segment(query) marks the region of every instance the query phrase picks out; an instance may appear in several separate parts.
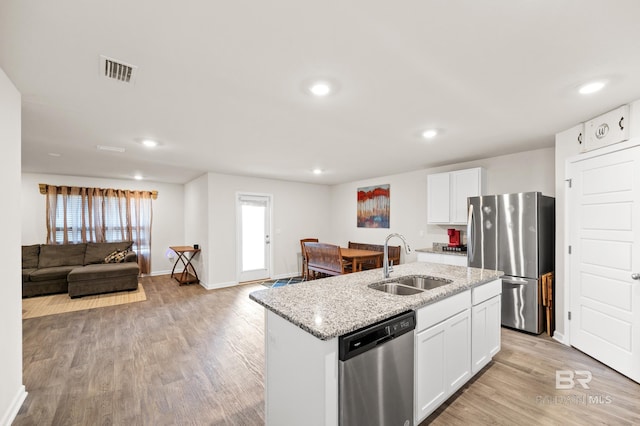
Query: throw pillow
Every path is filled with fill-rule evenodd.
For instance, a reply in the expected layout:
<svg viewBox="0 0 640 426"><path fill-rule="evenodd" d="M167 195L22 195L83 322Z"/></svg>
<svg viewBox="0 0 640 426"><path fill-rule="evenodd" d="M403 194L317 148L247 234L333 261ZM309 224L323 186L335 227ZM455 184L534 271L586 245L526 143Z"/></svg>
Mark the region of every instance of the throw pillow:
<svg viewBox="0 0 640 426"><path fill-rule="evenodd" d="M129 251L123 250L124 251L116 250L110 254L105 258L104 263L119 263L123 262L128 252Z"/></svg>

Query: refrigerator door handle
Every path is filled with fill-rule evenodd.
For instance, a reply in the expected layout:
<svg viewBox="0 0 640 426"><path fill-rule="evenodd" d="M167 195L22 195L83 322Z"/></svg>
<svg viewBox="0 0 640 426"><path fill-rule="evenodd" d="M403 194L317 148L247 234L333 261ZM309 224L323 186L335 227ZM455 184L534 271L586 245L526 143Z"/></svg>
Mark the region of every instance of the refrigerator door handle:
<svg viewBox="0 0 640 426"><path fill-rule="evenodd" d="M474 213L473 204L469 204L468 220L467 227L467 234L468 240L467 244L468 258L469 259L468 263L473 260L474 254L475 233L474 220Z"/></svg>
<svg viewBox="0 0 640 426"><path fill-rule="evenodd" d="M504 282L517 285L523 285L527 284L528 281L525 279L521 278L517 278L513 277L507 278L504 276L502 277L501 277L503 281Z"/></svg>

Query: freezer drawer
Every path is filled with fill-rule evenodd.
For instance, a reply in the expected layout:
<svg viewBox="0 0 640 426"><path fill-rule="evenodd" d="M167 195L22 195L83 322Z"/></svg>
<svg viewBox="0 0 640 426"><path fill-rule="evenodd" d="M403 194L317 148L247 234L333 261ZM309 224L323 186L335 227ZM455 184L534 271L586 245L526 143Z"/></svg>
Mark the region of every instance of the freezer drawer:
<svg viewBox="0 0 640 426"><path fill-rule="evenodd" d="M544 330L544 309L541 298L541 285L538 279L523 278L507 276L502 276L502 325L508 327L536 334L541 334Z"/></svg>

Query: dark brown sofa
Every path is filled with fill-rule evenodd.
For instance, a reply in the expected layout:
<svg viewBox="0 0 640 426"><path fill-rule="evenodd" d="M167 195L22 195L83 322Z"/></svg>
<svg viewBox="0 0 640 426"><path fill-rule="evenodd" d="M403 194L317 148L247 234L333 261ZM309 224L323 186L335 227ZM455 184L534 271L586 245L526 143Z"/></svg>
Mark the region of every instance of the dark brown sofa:
<svg viewBox="0 0 640 426"><path fill-rule="evenodd" d="M125 251L131 248L132 242L115 242L113 243L91 243L56 245L36 245L22 246L22 284L23 298L58 293L68 293L73 298L87 295L137 289L138 283L139 268L137 264L137 255L133 252L128 252L122 263L105 263L105 258L116 250Z"/></svg>

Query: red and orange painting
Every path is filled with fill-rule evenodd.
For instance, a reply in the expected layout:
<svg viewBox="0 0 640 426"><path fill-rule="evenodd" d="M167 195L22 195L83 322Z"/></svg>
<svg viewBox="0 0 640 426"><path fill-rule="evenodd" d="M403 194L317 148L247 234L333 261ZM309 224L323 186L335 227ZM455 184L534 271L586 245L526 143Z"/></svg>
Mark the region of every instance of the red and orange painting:
<svg viewBox="0 0 640 426"><path fill-rule="evenodd" d="M357 227L372 228L389 228L390 218L390 184L358 188L357 193Z"/></svg>

